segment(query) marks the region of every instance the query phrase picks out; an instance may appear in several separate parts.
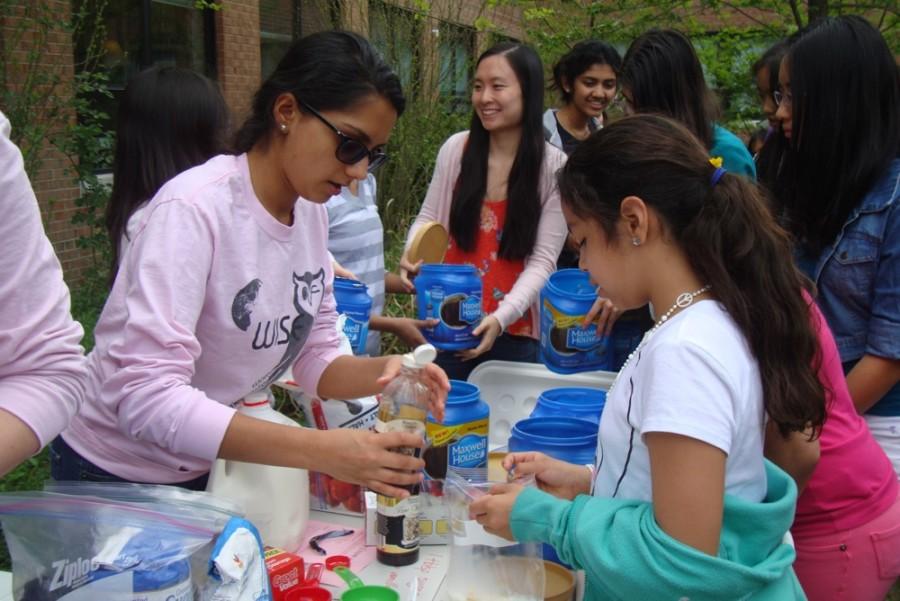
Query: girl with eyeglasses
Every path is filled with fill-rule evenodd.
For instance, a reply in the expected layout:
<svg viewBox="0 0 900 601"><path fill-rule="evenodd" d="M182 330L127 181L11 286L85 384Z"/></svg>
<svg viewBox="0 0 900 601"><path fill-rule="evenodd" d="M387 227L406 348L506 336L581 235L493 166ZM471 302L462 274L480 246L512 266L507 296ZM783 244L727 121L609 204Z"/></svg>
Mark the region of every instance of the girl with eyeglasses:
<svg viewBox="0 0 900 601"><path fill-rule="evenodd" d="M319 431L282 426L236 413L234 405L249 393L265 389L286 372L312 396L347 400L380 392L400 369L400 357L365 358L339 355L331 260L327 250L328 219L324 203L352 180L364 180L369 169L385 159L384 147L405 103L398 79L364 38L348 32L322 32L297 40L254 96L251 115L235 135L234 155L220 155L180 174L161 187L129 228L129 245L120 258L118 275L95 331L96 346L90 356L86 403L62 438L72 452L54 466L54 478L171 484L193 489L203 489L215 458L311 469L399 498L409 494L403 487L419 482L423 461L389 449L422 446L425 441L413 434L342 430ZM441 369L429 365L422 378L431 390L432 409L440 420L449 384Z"/></svg>
<svg viewBox="0 0 900 601"><path fill-rule="evenodd" d="M440 352L437 361L453 379L465 380L478 363L492 359L531 362L538 361L539 314L536 303L540 291L553 271L566 234L553 175L565 161L565 154L545 141L541 121L544 85L541 61L533 49L517 43L501 43L484 52L477 61L471 99L474 110L469 130L452 135L440 149L425 201L409 232L408 245L418 228L429 221L438 221L448 228L451 240L444 263L473 264L482 276L483 318L474 333L482 338L477 347L456 353ZM420 265L412 265L404 253L401 263L401 274L416 273Z"/></svg>
<svg viewBox="0 0 900 601"><path fill-rule="evenodd" d="M811 299L802 292L810 284L792 263L789 235L774 221L756 184L711 163L707 149L680 123L659 115L635 115L615 121L578 146L558 176L566 221L581 250L581 265L605 290L615 305L630 309L653 304L656 323L611 384L600 422L596 460L591 466L569 464L536 452L510 453L502 466L517 476L535 475L539 489L501 484L471 504L470 514L490 532L515 540L551 543L563 561L586 572L585 599L708 599L798 600L805 598L791 568L794 552L783 540L793 518L797 489L787 473L763 460L767 429L784 438L815 436L825 417L825 393L814 369L820 349L810 314Z"/></svg>
<svg viewBox="0 0 900 601"><path fill-rule="evenodd" d="M817 286L817 301L833 333L847 381L841 383L854 405L832 407L822 433L820 462L798 504L794 533L798 557L795 568L811 600L831 599L848 591L859 601L882 600L900 574L900 501L897 480L900 470L900 157L900 82L894 57L878 30L861 17L844 16L825 20L793 36L779 70L778 110L782 158L773 169L761 169L761 178L774 193L776 209L794 238L798 263Z"/></svg>
<svg viewBox="0 0 900 601"><path fill-rule="evenodd" d="M756 171L754 162L744 143L730 131L716 123L719 113L717 101L705 81L701 64L689 39L679 32L672 30L651 30L635 39L626 53L620 75L620 83L626 112L663 114L677 120L687 127L708 149L710 156L721 158L725 169L732 173L755 179Z"/></svg>

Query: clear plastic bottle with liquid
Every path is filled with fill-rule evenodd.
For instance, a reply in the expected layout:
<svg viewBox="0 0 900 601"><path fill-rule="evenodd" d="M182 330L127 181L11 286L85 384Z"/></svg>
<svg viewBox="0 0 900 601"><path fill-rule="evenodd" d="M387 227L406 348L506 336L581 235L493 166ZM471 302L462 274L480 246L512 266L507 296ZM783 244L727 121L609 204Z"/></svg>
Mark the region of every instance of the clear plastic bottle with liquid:
<svg viewBox="0 0 900 601"><path fill-rule="evenodd" d="M425 438L429 399L429 390L421 381L421 370L436 358L436 350L431 344L418 346L413 352L403 356L403 365L400 372L387 386L381 396L376 427L377 432L403 431L417 434ZM378 494L376 514L377 558L381 563L392 566L404 566L417 562L419 555L420 531L419 485L412 485L406 488L411 494L404 500ZM395 451L417 457L421 455L421 449L408 447L394 449Z"/></svg>

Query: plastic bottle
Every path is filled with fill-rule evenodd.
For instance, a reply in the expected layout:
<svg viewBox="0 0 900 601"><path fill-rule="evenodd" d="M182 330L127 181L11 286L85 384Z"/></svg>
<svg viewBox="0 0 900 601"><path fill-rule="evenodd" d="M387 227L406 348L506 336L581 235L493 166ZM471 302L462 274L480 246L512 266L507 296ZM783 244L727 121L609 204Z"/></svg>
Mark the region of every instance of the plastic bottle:
<svg viewBox="0 0 900 601"><path fill-rule="evenodd" d="M381 398L376 426L378 432L406 431L425 437L429 390L420 381L421 370L436 357L436 350L431 344L418 346L414 351L403 356L403 365L399 374L386 387ZM402 566L414 563L418 560L420 539L419 524L419 484L408 487L410 496L405 499L397 499L378 494L376 514L377 558L381 563L392 566ZM419 448L398 448L394 451L419 457Z"/></svg>
<svg viewBox="0 0 900 601"><path fill-rule="evenodd" d="M238 503L243 509L246 516L257 528L265 545L296 551L301 546L303 533L309 518L309 487L307 470L219 459L213 465L206 491ZM249 394L241 403L239 412L250 417L300 428L299 424L272 408L268 390ZM267 444L266 440L258 443Z"/></svg>

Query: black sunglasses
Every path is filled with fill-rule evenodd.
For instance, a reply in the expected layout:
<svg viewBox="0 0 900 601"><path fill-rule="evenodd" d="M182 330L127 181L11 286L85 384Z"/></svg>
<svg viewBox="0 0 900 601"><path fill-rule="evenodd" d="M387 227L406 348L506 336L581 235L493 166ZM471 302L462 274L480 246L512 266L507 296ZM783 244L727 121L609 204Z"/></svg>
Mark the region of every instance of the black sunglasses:
<svg viewBox="0 0 900 601"><path fill-rule="evenodd" d="M354 165L368 156L368 171L372 172L385 162L388 156L382 147L370 150L360 141L348 136L335 126L316 110L303 101L299 101L300 105L329 127L339 137L339 142L335 152L335 157L341 162L348 165Z"/></svg>

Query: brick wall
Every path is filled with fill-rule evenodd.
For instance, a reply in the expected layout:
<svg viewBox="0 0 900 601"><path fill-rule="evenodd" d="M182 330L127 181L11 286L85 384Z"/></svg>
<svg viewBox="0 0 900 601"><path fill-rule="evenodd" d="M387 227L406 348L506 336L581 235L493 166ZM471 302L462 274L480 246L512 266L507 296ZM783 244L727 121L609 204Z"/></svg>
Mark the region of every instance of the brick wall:
<svg viewBox="0 0 900 601"><path fill-rule="evenodd" d="M50 89L41 90L43 96L49 99L48 106L29 107L28 114L39 123L42 118L47 119L53 107L68 104L65 99L73 95L73 43L70 35L57 26L42 37L32 17L35 13L26 11L20 3L14 3L9 14L0 17L0 29L6 56L1 59L7 61L7 84L13 92L20 90L29 70L40 70L48 82L50 77L56 78L56 85ZM87 253L76 248L76 241L81 232L70 223L80 191L68 158L50 142L54 135L54 126L48 126L45 138L39 144L37 167L30 176L41 210L46 231L62 264L66 279L71 283L77 281L88 262ZM70 0L45 0L46 9L55 17L53 22L59 24L69 21L71 10ZM73 122L75 113L70 109L52 117L57 129ZM16 42L18 47L10 49L5 46ZM29 64L29 56L36 56L36 60Z"/></svg>
<svg viewBox="0 0 900 601"><path fill-rule="evenodd" d="M236 127L240 125L249 112L253 94L260 84L261 61L260 56L260 17L259 0L222 0L223 9L216 14L216 35L218 78L223 94L232 114L232 122Z"/></svg>

